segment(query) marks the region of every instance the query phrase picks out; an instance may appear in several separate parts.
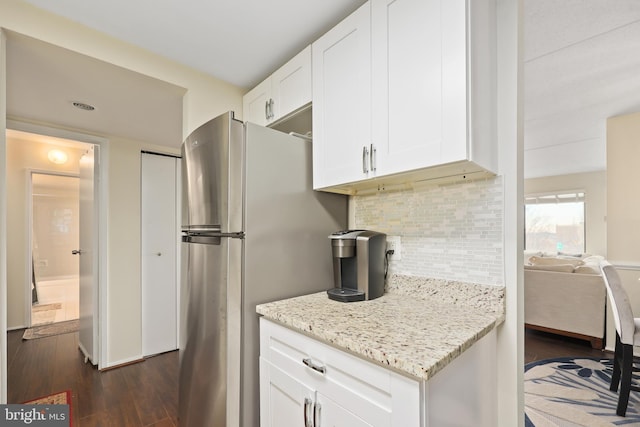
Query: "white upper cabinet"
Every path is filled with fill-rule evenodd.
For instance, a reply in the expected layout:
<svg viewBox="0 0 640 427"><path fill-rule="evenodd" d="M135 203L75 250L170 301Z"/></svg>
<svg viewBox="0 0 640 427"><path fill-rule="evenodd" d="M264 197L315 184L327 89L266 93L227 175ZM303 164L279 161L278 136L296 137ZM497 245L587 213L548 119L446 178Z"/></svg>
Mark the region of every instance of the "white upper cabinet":
<svg viewBox="0 0 640 427"><path fill-rule="evenodd" d="M311 70L311 45L302 51L257 86L243 96L243 119L264 126L271 124L309 103L312 99Z"/></svg>
<svg viewBox="0 0 640 427"><path fill-rule="evenodd" d="M313 136L314 188L320 188L351 181L361 180L372 176L371 165L371 57L370 42L371 38L370 3L366 3L318 40L312 44L313 72Z"/></svg>
<svg viewBox="0 0 640 427"><path fill-rule="evenodd" d="M269 105L272 100L271 91L271 76L243 96L243 120L252 122L265 127L270 121L270 114Z"/></svg>
<svg viewBox="0 0 640 427"><path fill-rule="evenodd" d="M322 154L319 158L314 157L314 188L353 194L361 189L453 176L465 179L495 173L497 169L497 148L495 134L495 0L370 0L368 13L371 24L369 41L351 46L353 56L370 58L369 68L359 62L358 81L353 75L350 84L371 84L361 103L353 102L355 87L345 90L344 74L327 73L326 58L315 56L320 54L317 44L330 49L348 39L332 33L350 20L350 16L313 45L314 127L314 148ZM335 114L336 106L342 106L340 113L347 116L328 120L326 114ZM339 142L332 133L347 132ZM333 94L337 97L329 103L326 94ZM347 172L347 162L356 170ZM322 110L324 117L315 114L317 109ZM367 121L360 118L368 115Z"/></svg>

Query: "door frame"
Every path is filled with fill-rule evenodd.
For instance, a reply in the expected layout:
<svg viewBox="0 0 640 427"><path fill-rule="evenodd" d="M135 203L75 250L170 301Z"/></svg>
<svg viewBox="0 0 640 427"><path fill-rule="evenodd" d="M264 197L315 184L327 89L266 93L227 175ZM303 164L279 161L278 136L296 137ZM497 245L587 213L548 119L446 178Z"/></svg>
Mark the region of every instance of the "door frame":
<svg viewBox="0 0 640 427"><path fill-rule="evenodd" d="M25 247L27 250L25 257L26 276L27 280L24 285L25 295L25 303L24 322L27 328L32 327L32 298L31 283L33 271L32 257L33 251L33 174L79 178L79 174L35 169L26 169L27 179L27 194L26 201L27 205L26 209L27 215L27 229L25 234L26 242Z"/></svg>
<svg viewBox="0 0 640 427"><path fill-rule="evenodd" d="M103 137L47 126L7 119L5 128L18 131L71 140L98 146L100 152L98 177L99 181L97 200L99 208L98 217L98 257L98 344L99 348L95 352L97 366L100 370L103 362L107 360L107 285L108 281L107 258L108 241L107 237L108 223L108 180L109 158L109 140Z"/></svg>

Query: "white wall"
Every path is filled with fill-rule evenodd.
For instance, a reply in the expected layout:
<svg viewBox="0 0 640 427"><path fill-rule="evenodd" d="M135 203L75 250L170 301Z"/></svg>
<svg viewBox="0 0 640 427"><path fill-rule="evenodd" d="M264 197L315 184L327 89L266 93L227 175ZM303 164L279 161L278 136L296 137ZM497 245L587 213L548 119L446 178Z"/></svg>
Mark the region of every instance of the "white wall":
<svg viewBox="0 0 640 427"><path fill-rule="evenodd" d="M1 0L0 5L0 27L87 55L187 89L183 104L183 136L187 136L195 128L218 114L230 110L241 112L243 89L185 67L159 56L127 44L75 23L38 9L20 0ZM107 360L101 360L101 366L106 367L141 357L140 268L140 214L139 210L140 150L145 144L133 141L127 141L108 135L101 135L109 139L109 210L107 214L108 238L107 294L108 348ZM4 151L5 108L6 98L5 92L0 91L0 134L0 157ZM5 176L5 163L0 164L0 176ZM157 151L170 152L164 147L149 147ZM6 67L2 67L0 75L6 76ZM0 213L0 221L5 213L3 209ZM0 187L0 199L4 187ZM176 148L171 154L179 153ZM78 130L85 133L90 130Z"/></svg>
<svg viewBox="0 0 640 427"><path fill-rule="evenodd" d="M524 426L524 385L523 381L524 351L523 244L523 143L523 32L523 0L497 0L497 53L498 84L497 91L498 113L497 131L499 146L500 170L504 180L504 267L506 318L504 323L498 331L498 427Z"/></svg>
<svg viewBox="0 0 640 427"><path fill-rule="evenodd" d="M529 179L524 181L524 191L525 195L529 194L548 193L576 190L585 190L585 216L586 232L585 236L587 253L601 255L606 257L607 253L606 208L607 203L606 188L606 171L591 172Z"/></svg>

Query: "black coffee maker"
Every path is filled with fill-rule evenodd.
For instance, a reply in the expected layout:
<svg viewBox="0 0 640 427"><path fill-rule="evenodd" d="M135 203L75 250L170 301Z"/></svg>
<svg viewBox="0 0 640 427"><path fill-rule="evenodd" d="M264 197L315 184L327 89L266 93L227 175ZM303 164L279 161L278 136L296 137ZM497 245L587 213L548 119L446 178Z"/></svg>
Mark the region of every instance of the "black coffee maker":
<svg viewBox="0 0 640 427"><path fill-rule="evenodd" d="M386 234L369 230L342 230L329 235L331 242L333 258L334 282L335 288L328 290L327 293L329 298L337 301L346 302L369 300L382 296L384 292L384 278L386 243Z"/></svg>

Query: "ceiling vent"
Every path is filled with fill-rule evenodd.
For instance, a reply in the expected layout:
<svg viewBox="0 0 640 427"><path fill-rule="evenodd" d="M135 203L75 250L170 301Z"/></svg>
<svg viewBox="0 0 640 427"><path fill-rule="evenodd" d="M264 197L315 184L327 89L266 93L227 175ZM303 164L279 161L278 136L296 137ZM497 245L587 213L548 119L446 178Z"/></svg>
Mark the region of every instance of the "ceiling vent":
<svg viewBox="0 0 640 427"><path fill-rule="evenodd" d="M79 102L72 102L73 106L79 109L85 110L87 111L91 111L95 110L95 107L91 105L85 103Z"/></svg>

